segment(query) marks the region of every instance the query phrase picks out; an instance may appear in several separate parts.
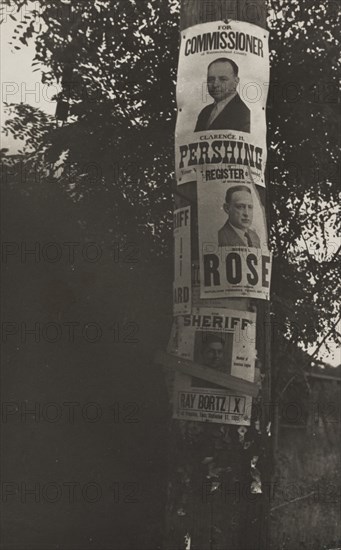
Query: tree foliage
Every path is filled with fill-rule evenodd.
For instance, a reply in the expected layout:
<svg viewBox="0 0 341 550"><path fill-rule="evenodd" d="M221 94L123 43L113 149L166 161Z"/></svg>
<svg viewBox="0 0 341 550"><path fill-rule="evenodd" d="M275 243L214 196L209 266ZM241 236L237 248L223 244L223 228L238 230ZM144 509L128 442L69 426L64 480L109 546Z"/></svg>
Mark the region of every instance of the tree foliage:
<svg viewBox="0 0 341 550"><path fill-rule="evenodd" d="M337 323L340 269L338 263L340 243L338 239L339 221L337 216L339 172L338 155L339 144L338 129L338 88L337 3L329 0L318 3L311 1L275 0L270 2L270 18L271 80L269 92L268 117L269 155L268 159L270 219L274 257L273 284L275 317L279 334L285 334L286 339L281 341L277 365L278 373L277 379L289 377L297 370L292 354L292 345L300 342L315 344L314 353L320 350L318 335L323 335L324 343L338 339ZM298 358L300 365L305 362Z"/></svg>
<svg viewBox="0 0 341 550"><path fill-rule="evenodd" d="M31 157L52 166L63 158L55 181L73 201L82 201L92 220L101 212L101 231L145 240L146 250L155 255L169 255L171 250L171 196L173 177L173 140L176 112L175 94L178 47L179 8L177 0L75 0L71 3L37 0L31 9L27 0L15 0L21 27L13 43L21 45L35 32L36 53L34 63L42 70L42 83L47 84L57 80L63 87L56 100L69 102L70 110L67 123L56 126L38 111L25 106L11 106L17 113L7 124L7 131L27 141ZM337 260L338 246L335 235L338 228L336 211L338 187L337 59L338 53L337 26L337 3L331 0L268 0L271 59L271 77L268 106L268 190L272 248L274 252L273 283L273 307L281 352L279 367L286 362L286 346L299 343L306 345L316 342L319 334L334 340L338 338L335 316L339 275ZM25 6L25 18L19 17Z"/></svg>

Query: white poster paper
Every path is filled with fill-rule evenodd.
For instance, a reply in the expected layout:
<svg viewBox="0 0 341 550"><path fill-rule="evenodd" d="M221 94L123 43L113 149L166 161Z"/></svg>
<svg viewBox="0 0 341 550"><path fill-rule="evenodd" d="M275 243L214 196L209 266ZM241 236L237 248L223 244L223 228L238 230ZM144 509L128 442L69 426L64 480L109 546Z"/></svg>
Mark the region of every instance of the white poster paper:
<svg viewBox="0 0 341 550"><path fill-rule="evenodd" d="M240 184L230 183L225 180L207 181L199 176L198 184L199 261L200 271L201 298L245 297L250 298L269 299L271 268L271 257L267 243L267 231L265 213L265 190L258 186L248 183Z"/></svg>
<svg viewBox="0 0 341 550"><path fill-rule="evenodd" d="M252 382L255 376L255 360L256 356L255 345L256 314L252 312L233 310L205 308L193 308L192 313L177 317L174 321L167 353L187 359L221 372ZM249 425L251 412L252 400L250 396L240 395L236 392L197 378L191 377L177 372L175 378L173 408L174 418L223 423Z"/></svg>
<svg viewBox="0 0 341 550"><path fill-rule="evenodd" d="M175 210L173 227L174 233L174 273L173 296L173 314L176 315L187 313L191 311L191 225L190 206Z"/></svg>
<svg viewBox="0 0 341 550"><path fill-rule="evenodd" d="M215 180L223 177L229 181L242 183L248 181L264 186L264 172L266 160L266 122L265 111L269 81L269 65L268 32L256 25L239 21L216 21L190 27L182 32L177 81L177 101L178 111L175 142L176 176L178 184L196 180L198 171L202 171L207 180Z"/></svg>

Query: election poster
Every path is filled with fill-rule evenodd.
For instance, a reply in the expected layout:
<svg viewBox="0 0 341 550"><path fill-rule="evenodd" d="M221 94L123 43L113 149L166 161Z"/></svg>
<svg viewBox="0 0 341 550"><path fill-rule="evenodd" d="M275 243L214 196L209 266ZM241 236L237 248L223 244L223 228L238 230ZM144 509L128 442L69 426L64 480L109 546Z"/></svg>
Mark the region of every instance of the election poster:
<svg viewBox="0 0 341 550"><path fill-rule="evenodd" d="M208 307L215 308L236 309L244 311L248 310L250 306L250 300L247 298L239 298L238 300L235 298L211 298L207 297L203 298L200 298L200 270L199 261L194 260L196 261L192 261L192 307Z"/></svg>
<svg viewBox="0 0 341 550"><path fill-rule="evenodd" d="M265 189L251 183L237 184L229 182L223 179L214 181L206 180L200 175L197 186L198 194L199 253L201 298L245 297L260 299L269 299L271 268L271 255L268 249L267 230L265 212Z"/></svg>
<svg viewBox="0 0 341 550"><path fill-rule="evenodd" d="M255 340L256 314L252 312L221 309L214 309L209 308L192 308L192 312L174 319L171 335L168 348L168 353L186 359L215 370L253 383L255 376L255 361L256 357ZM241 394L213 383L177 372L175 376L173 404L173 414L176 419L246 425L250 424L252 401L251 396Z"/></svg>
<svg viewBox="0 0 341 550"><path fill-rule="evenodd" d="M177 85L177 100L178 112L175 136L176 177L178 185L197 179L197 173L202 170L206 179L214 181L223 177L231 182L242 183L250 180L261 186L265 186L264 173L267 153L266 144L266 121L265 112L269 80L269 63L268 32L256 25L240 21L215 21L190 27L182 32L179 59Z"/></svg>
<svg viewBox="0 0 341 550"><path fill-rule="evenodd" d="M176 315L187 313L191 311L191 280L192 276L191 269L191 213L190 206L174 210L173 226L174 242L174 272L173 295L173 314Z"/></svg>

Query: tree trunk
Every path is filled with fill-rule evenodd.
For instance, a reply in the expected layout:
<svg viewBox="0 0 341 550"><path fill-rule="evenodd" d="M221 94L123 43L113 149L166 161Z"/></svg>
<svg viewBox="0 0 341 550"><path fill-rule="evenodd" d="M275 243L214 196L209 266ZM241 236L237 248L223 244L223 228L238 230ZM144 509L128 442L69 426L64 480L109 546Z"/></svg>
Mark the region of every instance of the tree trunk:
<svg viewBox="0 0 341 550"><path fill-rule="evenodd" d="M270 401L270 303L259 300L243 300L235 298L235 309L257 310L257 330L256 345L261 367L262 379L261 398L254 400L258 412L253 412L252 422L248 430L248 442L252 451L248 452L247 445L242 445L238 426L171 420L170 431L168 495L166 518L165 550L266 550L268 546L268 517L270 489L271 461L269 439L267 432L271 412ZM181 0L181 12L180 31L197 24L220 20L234 20L245 21L266 28L266 8L264 0ZM193 226L197 233L198 221L195 205L197 200L196 182L188 182L178 187L174 184L175 208L192 205ZM261 477L263 492L256 495L250 491L251 482L257 483L257 477ZM250 469L250 461L256 454L259 458L256 468ZM199 252L192 248L192 259ZM214 457L213 463L209 461L209 457Z"/></svg>

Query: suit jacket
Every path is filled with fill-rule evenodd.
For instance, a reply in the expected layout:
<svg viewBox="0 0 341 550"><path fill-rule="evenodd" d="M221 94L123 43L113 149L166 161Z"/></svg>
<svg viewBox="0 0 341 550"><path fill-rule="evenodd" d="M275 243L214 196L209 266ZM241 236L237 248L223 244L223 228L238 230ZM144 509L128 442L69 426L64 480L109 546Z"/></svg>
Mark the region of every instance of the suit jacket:
<svg viewBox="0 0 341 550"><path fill-rule="evenodd" d="M246 246L245 243L231 225L228 220L223 227L218 231L218 246ZM257 248L260 248L260 239L255 231L249 229L248 232L252 245Z"/></svg>
<svg viewBox="0 0 341 550"><path fill-rule="evenodd" d="M217 117L213 121L208 129L211 130L235 130L239 131L250 132L250 110L241 99L238 93L225 107ZM214 103L205 107L200 113L198 117L195 132L206 130L209 117L215 105Z"/></svg>

